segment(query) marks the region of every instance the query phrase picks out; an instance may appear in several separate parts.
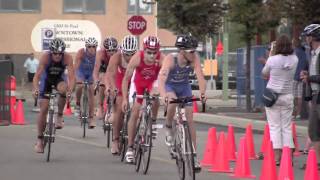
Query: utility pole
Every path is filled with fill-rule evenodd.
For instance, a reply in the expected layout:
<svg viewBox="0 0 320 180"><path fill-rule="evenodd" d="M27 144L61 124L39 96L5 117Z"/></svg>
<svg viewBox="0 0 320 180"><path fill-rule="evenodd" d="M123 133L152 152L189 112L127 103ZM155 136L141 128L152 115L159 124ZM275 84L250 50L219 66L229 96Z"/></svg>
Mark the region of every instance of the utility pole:
<svg viewBox="0 0 320 180"><path fill-rule="evenodd" d="M229 40L229 36L228 32L229 30L227 18L224 18L223 38L224 51L223 52L223 88L222 86L223 92L223 100L228 100L228 81L228 58L229 46L228 44ZM228 0L225 0L225 3L228 4Z"/></svg>

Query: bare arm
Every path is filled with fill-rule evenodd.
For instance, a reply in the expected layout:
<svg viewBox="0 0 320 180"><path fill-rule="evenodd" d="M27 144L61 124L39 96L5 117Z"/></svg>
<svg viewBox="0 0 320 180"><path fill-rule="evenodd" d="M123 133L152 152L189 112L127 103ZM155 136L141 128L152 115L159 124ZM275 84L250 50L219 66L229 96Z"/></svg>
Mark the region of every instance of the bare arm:
<svg viewBox="0 0 320 180"><path fill-rule="evenodd" d="M73 64L73 60L71 55L67 53L65 55L65 59L67 67L68 73L68 87L67 91L70 92L72 92L74 88L75 84L75 76Z"/></svg>
<svg viewBox="0 0 320 180"><path fill-rule="evenodd" d="M115 81L116 75L116 71L118 67L119 63L119 60L121 63L121 55L122 54L118 53L114 55L110 58L109 65L108 64L107 70L104 76L104 81L105 85L108 85L108 82L111 89L115 89L116 87Z"/></svg>
<svg viewBox="0 0 320 180"><path fill-rule="evenodd" d="M75 62L74 69L76 72L79 68L81 63L82 57L83 59L84 49L83 48L81 49L77 52Z"/></svg>
<svg viewBox="0 0 320 180"><path fill-rule="evenodd" d="M130 81L134 71L138 66L140 62L140 57L139 53L136 53L131 59L126 70L126 72L122 82L122 91L124 100L128 101L128 82Z"/></svg>
<svg viewBox="0 0 320 180"><path fill-rule="evenodd" d="M199 89L201 94L205 94L206 88L206 79L205 81L204 76L201 68L200 59L198 55L199 54L196 54L196 58L194 64L194 70L198 80L199 84Z"/></svg>
<svg viewBox="0 0 320 180"><path fill-rule="evenodd" d="M162 64L159 74L159 90L161 97L165 97L166 95L165 84L167 80L171 67L172 69L173 64L173 60L172 60L173 58L171 54L170 54L166 56L163 61Z"/></svg>
<svg viewBox="0 0 320 180"><path fill-rule="evenodd" d="M103 58L103 54L102 50L99 50L97 53L96 57L95 64L93 72L93 78L96 83L99 79L99 71L101 63L101 59Z"/></svg>
<svg viewBox="0 0 320 180"><path fill-rule="evenodd" d="M39 65L33 79L33 87L34 91L39 91L39 83L41 74L45 71L45 68L48 61L48 55L49 57L48 53L44 53L41 57L40 60Z"/></svg>

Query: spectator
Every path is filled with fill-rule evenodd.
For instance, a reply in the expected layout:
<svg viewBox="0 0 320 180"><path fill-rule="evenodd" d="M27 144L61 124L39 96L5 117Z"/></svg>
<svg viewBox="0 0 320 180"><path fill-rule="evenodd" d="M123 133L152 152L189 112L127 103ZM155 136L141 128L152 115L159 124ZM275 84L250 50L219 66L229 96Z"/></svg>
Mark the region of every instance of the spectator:
<svg viewBox="0 0 320 180"><path fill-rule="evenodd" d="M301 41L298 39L293 39L293 42L292 40L294 51L295 53L298 58L298 62L296 71L295 71L293 87L294 103L294 108L293 115L295 120L300 119L300 115L302 102L302 92L303 84L300 78L300 74L304 69L304 71L308 70L308 63L306 54L305 49L301 44Z"/></svg>
<svg viewBox="0 0 320 180"><path fill-rule="evenodd" d="M25 69L26 67L28 80L29 83L33 81L33 78L37 70L39 64L39 60L35 58L34 59L34 55L32 52L29 57L26 60L24 64Z"/></svg>
<svg viewBox="0 0 320 180"><path fill-rule="evenodd" d="M282 35L277 39L274 50L274 55L270 56L267 61L262 71L262 75L266 77L270 77L267 84L267 88L277 93L278 93L278 98L274 105L270 107L266 107L267 120L269 124L270 130L270 138L273 143L274 153L275 151L276 164L280 166L281 152L282 148L285 146L292 148L294 148L293 138L292 137L291 122L293 107L293 94L292 90L294 75L298 61L297 56L293 54L292 44L288 37L284 35Z"/></svg>

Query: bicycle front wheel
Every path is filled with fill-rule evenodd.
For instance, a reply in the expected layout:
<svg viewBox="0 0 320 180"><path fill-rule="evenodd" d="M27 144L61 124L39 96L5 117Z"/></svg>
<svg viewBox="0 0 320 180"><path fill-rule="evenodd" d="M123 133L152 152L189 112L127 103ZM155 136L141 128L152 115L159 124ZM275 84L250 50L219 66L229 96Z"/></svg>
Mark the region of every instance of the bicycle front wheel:
<svg viewBox="0 0 320 180"><path fill-rule="evenodd" d="M127 126L130 116L130 111L125 114L127 115L124 115L124 121L120 136L120 146L119 144L120 156L121 162L123 162L125 155L127 147L128 141L128 137Z"/></svg>
<svg viewBox="0 0 320 180"><path fill-rule="evenodd" d="M182 143L185 136L185 131L183 127L184 126L178 126L177 129L176 134L174 140L174 154L175 152L174 158L175 158L178 171L179 178L180 180L184 180L185 178L185 163L183 153L184 149L183 147L183 143Z"/></svg>
<svg viewBox="0 0 320 180"><path fill-rule="evenodd" d="M51 146L52 141L53 143L53 136L52 138L53 132L53 127L54 129L53 125L54 127L53 120L54 113L53 111L49 111L49 120L47 124L47 129L44 139L45 137L45 144L47 144L47 152L46 161L49 162L50 160Z"/></svg>
<svg viewBox="0 0 320 180"><path fill-rule="evenodd" d="M83 129L83 138L87 137L86 136L86 126L88 122L87 120L88 116L88 98L86 92L86 87L85 89L84 93L85 92L82 99L82 106L81 117Z"/></svg>
<svg viewBox="0 0 320 180"><path fill-rule="evenodd" d="M142 150L142 164L143 174L146 174L148 170L150 164L150 160L152 147L152 123L150 113L146 114L148 115L145 115L143 123L145 123L145 131L143 137L143 142L141 150Z"/></svg>
<svg viewBox="0 0 320 180"><path fill-rule="evenodd" d="M184 124L185 134L185 139L184 137L185 145L185 154L184 152L185 157L184 157L186 165L186 179L195 180L195 164L194 160L195 156L194 147L192 141L192 139L189 126L187 122Z"/></svg>

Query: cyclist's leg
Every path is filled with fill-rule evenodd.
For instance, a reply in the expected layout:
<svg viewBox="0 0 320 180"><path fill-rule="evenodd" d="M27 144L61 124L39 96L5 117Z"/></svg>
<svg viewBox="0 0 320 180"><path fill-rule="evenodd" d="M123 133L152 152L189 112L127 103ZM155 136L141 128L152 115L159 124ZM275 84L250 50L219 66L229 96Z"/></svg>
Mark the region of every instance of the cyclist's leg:
<svg viewBox="0 0 320 180"><path fill-rule="evenodd" d="M166 135L165 142L167 146L172 146L173 142L173 138L172 125L173 124L172 122L174 118L176 108L176 104L168 104L167 110L166 123ZM170 102L171 99L173 99L177 98L176 94L173 88L170 87L172 86L166 85L166 88L168 100Z"/></svg>
<svg viewBox="0 0 320 180"><path fill-rule="evenodd" d="M62 129L64 125L63 118L63 112L65 105L66 101L66 97L67 85L65 81L61 79L62 80L58 80L57 85L57 90L60 94L59 98L58 99L58 115L56 123L56 129Z"/></svg>
<svg viewBox="0 0 320 180"><path fill-rule="evenodd" d="M48 111L49 102L49 98L47 97L43 97L44 93L48 93L51 92L51 86L47 83L45 81L41 81L40 84L40 103L39 101L40 106L40 110L39 114L37 118L37 126L38 132L37 137L37 141L34 148L37 153L42 153L44 152L43 137L43 133L45 129L46 123L46 118Z"/></svg>
<svg viewBox="0 0 320 180"><path fill-rule="evenodd" d="M91 129L95 127L96 127L96 122L94 118L94 108L95 110L94 105L95 104L94 97L94 86L92 83L89 87L88 99L89 111L89 128Z"/></svg>
<svg viewBox="0 0 320 180"><path fill-rule="evenodd" d="M123 125L123 115L121 107L122 103L122 96L120 92L119 92L117 96L116 103L113 107L113 114L112 118L113 118L112 122L113 130L113 142L111 150L112 154L116 154L119 153L119 141L120 131Z"/></svg>
<svg viewBox="0 0 320 180"><path fill-rule="evenodd" d="M97 115L98 119L102 119L103 118L104 110L103 104L104 104L105 93L104 93L106 89L105 86L103 76L104 78L104 73L100 73L99 76L100 83L99 92L97 98L98 105L97 110Z"/></svg>
<svg viewBox="0 0 320 180"><path fill-rule="evenodd" d="M153 100L152 113L152 120L155 121L156 121L158 112L160 106L160 102L159 100L155 100L154 102ZM152 94L159 94L158 85L158 81L155 81L151 87L148 87L148 89L151 93Z"/></svg>

